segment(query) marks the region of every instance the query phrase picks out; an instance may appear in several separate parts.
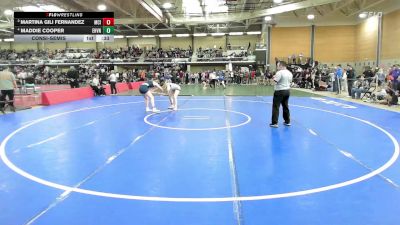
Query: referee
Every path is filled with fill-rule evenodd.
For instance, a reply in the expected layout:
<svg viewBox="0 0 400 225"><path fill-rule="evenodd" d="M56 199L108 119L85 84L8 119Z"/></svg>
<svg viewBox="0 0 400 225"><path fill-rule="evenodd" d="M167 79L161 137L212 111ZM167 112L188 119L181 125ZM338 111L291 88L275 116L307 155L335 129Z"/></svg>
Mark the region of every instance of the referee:
<svg viewBox="0 0 400 225"><path fill-rule="evenodd" d="M0 92L1 90L0 99L0 110L4 115L5 113L5 105L7 102L9 106L10 105L12 111L15 112L14 101L14 89L16 89L17 88L16 79L13 73L8 70L10 69L6 68L0 72ZM8 95L8 101L5 100Z"/></svg>
<svg viewBox="0 0 400 225"><path fill-rule="evenodd" d="M67 72L67 76L69 79L70 83L70 87L73 88L79 88L79 73L74 66L71 66L69 71Z"/></svg>
<svg viewBox="0 0 400 225"><path fill-rule="evenodd" d="M283 61L278 62L278 71L273 79L276 83L274 87L274 93L272 109L272 120L270 126L274 128L278 128L279 108L281 104L283 109L284 126L290 126L290 113L288 103L290 95L290 84L292 83L293 75L286 67L288 65Z"/></svg>

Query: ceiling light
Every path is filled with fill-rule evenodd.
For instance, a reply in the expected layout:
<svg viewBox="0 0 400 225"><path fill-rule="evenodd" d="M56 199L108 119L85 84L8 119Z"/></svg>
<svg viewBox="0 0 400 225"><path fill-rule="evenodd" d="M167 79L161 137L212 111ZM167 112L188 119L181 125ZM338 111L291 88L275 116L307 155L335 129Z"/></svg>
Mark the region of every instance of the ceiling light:
<svg viewBox="0 0 400 225"><path fill-rule="evenodd" d="M129 38L137 38L139 36L137 35L129 35L125 37Z"/></svg>
<svg viewBox="0 0 400 225"><path fill-rule="evenodd" d="M48 5L39 4L35 5L30 5L26 6L18 7L16 9L23 12L44 12L48 11L57 12L64 12L65 10L57 6L53 5ZM10 10L11 12L8 13L12 13L12 11ZM5 13L6 15L6 12Z"/></svg>
<svg viewBox="0 0 400 225"><path fill-rule="evenodd" d="M160 34L159 37L172 37L172 34Z"/></svg>
<svg viewBox="0 0 400 225"><path fill-rule="evenodd" d="M14 40L14 38L6 38L8 39L3 39L4 42L13 42Z"/></svg>
<svg viewBox="0 0 400 225"><path fill-rule="evenodd" d="M208 13L224 13L228 12L229 8L224 0L203 0L203 4L205 7L205 12Z"/></svg>
<svg viewBox="0 0 400 225"><path fill-rule="evenodd" d="M163 4L163 8L168 9L170 9L172 6L173 5L169 2L167 2Z"/></svg>
<svg viewBox="0 0 400 225"><path fill-rule="evenodd" d="M202 7L200 5L200 1L196 0L182 0L182 8L185 13L186 16L197 15L203 14L202 9Z"/></svg>
<svg viewBox="0 0 400 225"><path fill-rule="evenodd" d="M4 9L4 13L6 16L10 16L13 15L13 10L7 9L5 11Z"/></svg>
<svg viewBox="0 0 400 225"><path fill-rule="evenodd" d="M203 37L208 35L205 33L194 33L193 36L198 37Z"/></svg>
<svg viewBox="0 0 400 225"><path fill-rule="evenodd" d="M272 21L272 17L271 16L267 16L263 19L265 19L265 21Z"/></svg>
<svg viewBox="0 0 400 225"><path fill-rule="evenodd" d="M114 39L121 39L125 37L122 35L114 35Z"/></svg>
<svg viewBox="0 0 400 225"><path fill-rule="evenodd" d="M101 11L105 11L107 8L107 6L103 4L99 4L97 7L97 9Z"/></svg>
<svg viewBox="0 0 400 225"><path fill-rule="evenodd" d="M310 14L306 17L310 20L314 20L315 19L315 15L311 14Z"/></svg>
<svg viewBox="0 0 400 225"><path fill-rule="evenodd" d="M23 7L18 7L17 9L24 12L43 12L44 10L36 6L21 6Z"/></svg>
<svg viewBox="0 0 400 225"><path fill-rule="evenodd" d="M283 2L283 0L274 0L272 1L276 4L279 4Z"/></svg>
<svg viewBox="0 0 400 225"><path fill-rule="evenodd" d="M229 35L234 36L243 35L243 32L230 32Z"/></svg>
<svg viewBox="0 0 400 225"><path fill-rule="evenodd" d="M176 37L189 37L189 34L176 34Z"/></svg>
<svg viewBox="0 0 400 225"><path fill-rule="evenodd" d="M224 33L211 33L211 36L223 36L226 34Z"/></svg>
<svg viewBox="0 0 400 225"><path fill-rule="evenodd" d="M65 10L57 6L53 5L39 5L39 8L43 9L43 11L57 12L61 12L65 11Z"/></svg>
<svg viewBox="0 0 400 225"><path fill-rule="evenodd" d="M147 38L151 38L156 36L154 35L143 35L142 37Z"/></svg>
<svg viewBox="0 0 400 225"><path fill-rule="evenodd" d="M257 35L261 34L261 31L250 31L252 32L247 32L248 35Z"/></svg>
<svg viewBox="0 0 400 225"><path fill-rule="evenodd" d="M359 14L359 18L363 19L367 18L368 14L365 12Z"/></svg>

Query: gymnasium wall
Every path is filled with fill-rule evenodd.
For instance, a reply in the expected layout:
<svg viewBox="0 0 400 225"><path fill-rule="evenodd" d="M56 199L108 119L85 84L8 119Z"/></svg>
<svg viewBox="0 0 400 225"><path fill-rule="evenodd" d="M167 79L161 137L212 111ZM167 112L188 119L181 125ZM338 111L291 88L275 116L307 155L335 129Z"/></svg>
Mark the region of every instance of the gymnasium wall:
<svg viewBox="0 0 400 225"><path fill-rule="evenodd" d="M130 46L139 46L140 48L144 48L151 49L151 47L153 47L157 46L157 43L156 38L145 38L140 37L136 38L128 38L129 47Z"/></svg>
<svg viewBox="0 0 400 225"><path fill-rule="evenodd" d="M251 50L254 51L256 43L259 42L259 36L261 35L245 35L241 36L227 36L227 43L230 43L232 47L235 46L241 46L247 49L249 42L251 45Z"/></svg>
<svg viewBox="0 0 400 225"><path fill-rule="evenodd" d="M194 37L194 49L198 49L200 47L204 48L202 49L209 48L214 48L214 47L218 48L222 47L222 49L226 50L226 37L224 36L208 36L204 37Z"/></svg>
<svg viewBox="0 0 400 225"><path fill-rule="evenodd" d="M125 38L121 38L123 39L114 39L114 42L110 42L98 43L98 45L99 49L106 48L110 48L115 49L123 47L122 48L128 47L127 46L127 39Z"/></svg>
<svg viewBox="0 0 400 225"><path fill-rule="evenodd" d="M68 48L81 48L92 49L96 49L96 43L94 42L68 42L67 45Z"/></svg>
<svg viewBox="0 0 400 225"><path fill-rule="evenodd" d="M165 49L178 48L185 49L189 49L189 44L191 47L192 43L192 37L172 37L170 38L159 38L161 39L160 42L161 48Z"/></svg>
<svg viewBox="0 0 400 225"><path fill-rule="evenodd" d="M361 70L366 66L376 67L376 55L378 40L378 23L379 21L377 17L372 17L356 25L342 26L316 26L315 41L315 59L330 65L344 64L351 63L357 70ZM310 27L298 27L294 28L286 27L272 28L271 47L271 58L272 62L275 57L281 58L285 58L289 55L302 53L306 56L310 56ZM382 62L382 64L386 65L400 62L400 10L399 10L383 16Z"/></svg>
<svg viewBox="0 0 400 225"><path fill-rule="evenodd" d="M53 43L45 42L44 44L42 43L39 44L39 48L42 49L42 48L45 49L53 50L64 49L66 48L66 43L61 43L57 42Z"/></svg>
<svg viewBox="0 0 400 225"><path fill-rule="evenodd" d="M379 23L378 17L372 17L357 25L356 26L356 49L355 61L359 62L363 62L376 61L377 44L378 38L378 21Z"/></svg>
<svg viewBox="0 0 400 225"><path fill-rule="evenodd" d="M315 47L314 54L316 59L322 62L353 62L355 58L356 40L355 41L356 33L355 26L325 26L323 27L316 27L315 36Z"/></svg>
<svg viewBox="0 0 400 225"><path fill-rule="evenodd" d="M311 40L311 27L273 27L271 34L271 62L274 62L275 57L282 58L286 58L294 54L298 55L301 53L305 56L311 56L310 50Z"/></svg>
<svg viewBox="0 0 400 225"><path fill-rule="evenodd" d="M0 42L0 49L10 49L11 47L10 48L11 44L10 42Z"/></svg>
<svg viewBox="0 0 400 225"><path fill-rule="evenodd" d="M383 21L382 54L382 62L386 65L392 65L396 63L400 63L400 10L398 10L384 16Z"/></svg>
<svg viewBox="0 0 400 225"><path fill-rule="evenodd" d="M14 49L18 52L19 52L30 49L36 50L38 49L37 44L38 43L32 42L26 42L22 43L14 42L11 44L13 45L13 49Z"/></svg>

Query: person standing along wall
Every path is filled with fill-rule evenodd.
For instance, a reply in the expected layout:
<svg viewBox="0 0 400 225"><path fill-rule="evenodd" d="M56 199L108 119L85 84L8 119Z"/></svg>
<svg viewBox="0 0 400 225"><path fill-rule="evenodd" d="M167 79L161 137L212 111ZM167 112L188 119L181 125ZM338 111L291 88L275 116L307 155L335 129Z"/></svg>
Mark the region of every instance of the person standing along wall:
<svg viewBox="0 0 400 225"><path fill-rule="evenodd" d="M276 83L274 88L274 92L272 108L272 120L270 126L274 128L278 128L278 124L279 112L280 105L282 105L283 110L284 126L290 126L290 112L288 104L290 95L290 87L293 78L293 74L286 68L287 64L283 61L280 61L278 68L279 70L273 78Z"/></svg>
<svg viewBox="0 0 400 225"><path fill-rule="evenodd" d="M8 101L7 101L11 108L11 110L15 112L14 101L14 89L17 88L16 80L14 74L7 69L6 69L0 72L0 89L1 93L0 100L0 110L3 114L5 113L5 109L4 109L6 101L6 97L8 96Z"/></svg>
<svg viewBox="0 0 400 225"><path fill-rule="evenodd" d="M115 73L113 72L115 71L111 71L111 73L109 77L109 79L111 90L111 95L113 95L117 94L116 84L117 82L117 78Z"/></svg>
<svg viewBox="0 0 400 225"><path fill-rule="evenodd" d="M337 65L337 68L335 74L335 81L337 85L337 94L340 94L341 92L341 82L343 75L343 70L341 66L341 64Z"/></svg>
<svg viewBox="0 0 400 225"><path fill-rule="evenodd" d="M209 77L210 87L211 87L215 89L216 85L217 77L215 69L211 72L210 73Z"/></svg>
<svg viewBox="0 0 400 225"><path fill-rule="evenodd" d="M385 74L382 68L379 68L377 74L378 86L381 87L385 82L386 75Z"/></svg>
<svg viewBox="0 0 400 225"><path fill-rule="evenodd" d="M347 72L346 70L347 76L347 82L348 92L348 96L352 96L352 95L351 91L353 87L353 83L355 82L355 74L354 70L352 66L348 65Z"/></svg>
<svg viewBox="0 0 400 225"><path fill-rule="evenodd" d="M393 90L397 90L398 89L400 74L400 66L398 65L393 66L394 70L393 68L392 75L393 79L392 84L392 88Z"/></svg>
<svg viewBox="0 0 400 225"><path fill-rule="evenodd" d="M344 91L346 94L348 90L347 81L347 72L345 68L343 68L343 73L341 81L341 91Z"/></svg>
<svg viewBox="0 0 400 225"><path fill-rule="evenodd" d="M75 67L73 66L71 66L69 71L67 72L67 76L70 82L71 89L72 88L79 88L79 74Z"/></svg>

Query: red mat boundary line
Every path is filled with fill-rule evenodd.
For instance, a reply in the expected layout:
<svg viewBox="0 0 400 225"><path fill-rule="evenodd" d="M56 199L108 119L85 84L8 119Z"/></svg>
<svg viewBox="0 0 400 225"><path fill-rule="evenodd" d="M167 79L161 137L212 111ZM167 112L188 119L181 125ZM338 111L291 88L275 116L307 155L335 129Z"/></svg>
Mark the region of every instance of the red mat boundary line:
<svg viewBox="0 0 400 225"><path fill-rule="evenodd" d="M74 101L89 98L94 97L94 93L91 87L83 87L81 88L67 89L42 92L41 95L41 100L42 98L41 104L47 106L57 104ZM133 82L129 83L117 83L116 86L118 92L123 92L131 90L135 90L139 88L139 86L144 82ZM110 85L105 85L106 95L111 93Z"/></svg>

